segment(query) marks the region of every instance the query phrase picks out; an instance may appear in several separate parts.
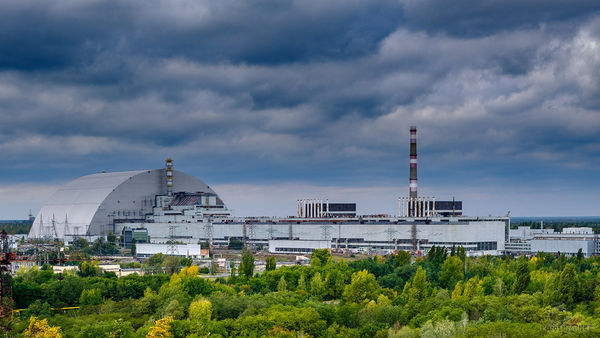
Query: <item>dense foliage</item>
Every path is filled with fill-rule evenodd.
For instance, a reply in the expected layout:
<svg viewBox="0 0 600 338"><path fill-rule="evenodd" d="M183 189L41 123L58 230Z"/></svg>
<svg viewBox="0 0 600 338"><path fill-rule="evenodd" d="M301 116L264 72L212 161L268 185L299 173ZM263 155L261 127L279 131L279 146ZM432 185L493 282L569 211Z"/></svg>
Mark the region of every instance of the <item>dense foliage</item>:
<svg viewBox="0 0 600 338"><path fill-rule="evenodd" d="M98 238L91 243L90 243L84 238L78 238L74 240L72 244L68 248L67 253L74 257L87 257L90 255L98 255L102 256L109 255L113 255L119 253L119 249L117 243L117 238L112 233L108 235L106 241L103 237Z"/></svg>
<svg viewBox="0 0 600 338"><path fill-rule="evenodd" d="M0 229L6 231L7 234L28 234L30 230L32 224L28 221L16 221L14 222L5 222L0 224Z"/></svg>
<svg viewBox="0 0 600 338"><path fill-rule="evenodd" d="M600 336L600 259L539 254L531 259L503 257L466 257L463 248L433 248L426 257L417 257L414 261L407 252L349 262L333 257L325 250L315 251L309 266L277 266L271 258L264 273L254 274L254 257L244 249L241 267L228 278L213 280L199 276L199 268L189 262L157 256L144 263L145 275L119 278L110 274L98 274L92 261L78 274L57 275L50 270L33 269L20 272L14 280L14 297L17 308L23 308L16 317L10 335L15 336L47 330L48 336L81 337L178 337L195 336L250 337L273 336L282 337L399 337L504 336L508 337L567 336ZM57 310L67 306L81 306L75 310Z"/></svg>

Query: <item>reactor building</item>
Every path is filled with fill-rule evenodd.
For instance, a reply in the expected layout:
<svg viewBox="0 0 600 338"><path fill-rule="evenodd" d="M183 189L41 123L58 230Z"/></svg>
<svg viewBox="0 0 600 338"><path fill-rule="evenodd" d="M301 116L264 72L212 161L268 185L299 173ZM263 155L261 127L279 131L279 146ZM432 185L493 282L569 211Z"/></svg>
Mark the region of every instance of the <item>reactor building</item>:
<svg viewBox="0 0 600 338"><path fill-rule="evenodd" d="M218 195L203 182L185 173L173 170L173 163L169 158L164 169L94 174L78 178L59 189L39 211L29 234L30 238L58 238L68 242L78 237L105 236L111 232L123 236L126 245L141 242L173 245L207 243L214 247L226 247L233 239L243 241L246 246L267 248L271 253L309 253L316 249L324 248L344 252L372 252L385 253L397 250L406 250L414 252L427 251L433 245L446 247L463 246L469 254L503 254L509 238L510 219L506 217L465 217L461 200L441 201L431 197L419 197L417 189L417 162L416 127L410 127L410 163L409 196L398 198L398 215L358 215L355 203L340 203L322 199L303 199L297 201L297 215L289 217L234 217Z"/></svg>
<svg viewBox="0 0 600 338"><path fill-rule="evenodd" d="M175 170L163 169L102 173L84 176L67 183L56 191L43 206L35 218L29 233L29 238L54 238L63 239L67 236L105 236L110 232L114 232L116 223L131 221L144 221L153 209L156 196L169 194L169 190L192 192L199 195L210 196L224 206L222 201L217 197L216 193L203 182L188 174Z"/></svg>

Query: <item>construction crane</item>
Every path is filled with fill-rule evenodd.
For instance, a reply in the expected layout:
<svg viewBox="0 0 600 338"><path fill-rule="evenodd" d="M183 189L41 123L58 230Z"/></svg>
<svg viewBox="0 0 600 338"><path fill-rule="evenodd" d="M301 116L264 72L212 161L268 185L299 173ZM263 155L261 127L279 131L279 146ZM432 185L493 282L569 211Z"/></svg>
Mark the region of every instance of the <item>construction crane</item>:
<svg viewBox="0 0 600 338"><path fill-rule="evenodd" d="M12 285L11 268L11 261L16 259L16 253L10 252L10 246L8 234L5 230L2 230L0 237L0 299L0 325L5 329L9 328L12 321L13 311Z"/></svg>

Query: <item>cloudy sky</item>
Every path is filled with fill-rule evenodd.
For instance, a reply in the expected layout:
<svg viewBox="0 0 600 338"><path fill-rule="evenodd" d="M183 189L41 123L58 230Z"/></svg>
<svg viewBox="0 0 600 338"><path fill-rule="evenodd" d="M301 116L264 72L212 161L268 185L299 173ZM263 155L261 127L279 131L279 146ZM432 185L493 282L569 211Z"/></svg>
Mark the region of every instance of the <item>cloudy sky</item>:
<svg viewBox="0 0 600 338"><path fill-rule="evenodd" d="M162 167L167 156L173 157L175 168L199 177L218 191L237 215L293 215L298 198L319 197L358 203L360 212L396 214L397 197L408 193L408 126L418 125L419 159L419 193L462 200L469 215L548 215L600 215L600 3L596 0L457 0L453 2L428 0L339 0L154 1L14 0L0 3L0 210L0 219L24 218L30 208L34 214L57 187L83 174Z"/></svg>

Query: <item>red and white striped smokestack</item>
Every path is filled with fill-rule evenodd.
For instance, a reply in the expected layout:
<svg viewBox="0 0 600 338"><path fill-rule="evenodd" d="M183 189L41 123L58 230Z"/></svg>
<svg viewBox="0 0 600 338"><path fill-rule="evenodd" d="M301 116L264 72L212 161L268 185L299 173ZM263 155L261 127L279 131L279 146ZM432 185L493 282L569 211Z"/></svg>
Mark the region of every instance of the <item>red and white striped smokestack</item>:
<svg viewBox="0 0 600 338"><path fill-rule="evenodd" d="M409 197L412 199L417 197L417 152L416 133L417 131L416 126L411 126L410 129L410 168L409 191Z"/></svg>
<svg viewBox="0 0 600 338"><path fill-rule="evenodd" d="M167 158L166 163L166 168L167 188L167 194L168 196L172 196L173 178L173 165L172 160L171 158Z"/></svg>

